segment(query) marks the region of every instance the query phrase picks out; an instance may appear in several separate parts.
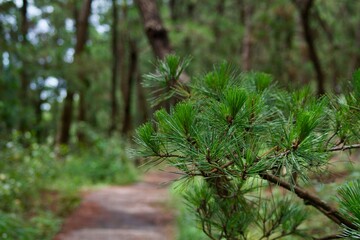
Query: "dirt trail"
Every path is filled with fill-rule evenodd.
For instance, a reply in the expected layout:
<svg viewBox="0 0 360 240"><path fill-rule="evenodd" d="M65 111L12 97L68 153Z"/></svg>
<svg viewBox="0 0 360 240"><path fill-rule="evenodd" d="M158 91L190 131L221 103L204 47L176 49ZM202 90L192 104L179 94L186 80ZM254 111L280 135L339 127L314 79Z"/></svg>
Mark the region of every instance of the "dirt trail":
<svg viewBox="0 0 360 240"><path fill-rule="evenodd" d="M174 220L174 216L167 205L169 199L168 192L168 186L170 181L176 178L175 174L157 171L146 174L143 181L134 185L115 187L106 187L86 194L79 208L66 220L60 233L53 240L153 240L170 240L175 238Z"/></svg>

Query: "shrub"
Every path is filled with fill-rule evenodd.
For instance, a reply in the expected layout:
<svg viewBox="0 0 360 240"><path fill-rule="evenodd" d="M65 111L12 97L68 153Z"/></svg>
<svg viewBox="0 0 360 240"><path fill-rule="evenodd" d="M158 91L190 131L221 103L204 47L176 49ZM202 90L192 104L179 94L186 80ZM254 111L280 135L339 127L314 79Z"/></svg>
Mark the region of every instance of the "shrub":
<svg viewBox="0 0 360 240"><path fill-rule="evenodd" d="M89 187L95 184L123 184L135 181L137 176L136 169L126 154L124 143L116 138L105 139L99 135L93 134L91 146L78 146L75 151L69 148L66 155L62 158L56 157L51 143L38 144L30 133L21 134L14 131L12 137L0 144L1 159L0 166L0 239L52 239L55 233L59 230L62 218L68 215L79 204L81 199L79 193L82 187Z"/></svg>
<svg viewBox="0 0 360 240"><path fill-rule="evenodd" d="M279 239L287 236L314 239L300 226L307 218L306 212L299 202L289 198L277 199L268 196L269 185L274 185L292 192L307 205L312 206L329 219L345 229L344 234L351 237L359 234L358 213L360 184L346 185L339 190L340 211L303 187L304 183L308 183L310 174L320 174L329 163L332 153L360 147L360 70L354 74L350 92L338 97L329 95L318 98L312 95L309 87L291 93L278 88L270 75L263 73L239 73L235 67L225 63L216 66L214 70L202 76L193 79L186 85L177 81L187 62L175 56L170 56L161 63L156 72L145 76L145 86L163 90L167 83L171 93L157 95L158 91L154 91L155 104L177 97L179 102L168 111L161 109L155 112L153 120L137 128L136 141L141 146L139 153L152 162L164 161L180 170L183 175L182 179L186 185L185 199L200 223L205 234L212 239Z"/></svg>

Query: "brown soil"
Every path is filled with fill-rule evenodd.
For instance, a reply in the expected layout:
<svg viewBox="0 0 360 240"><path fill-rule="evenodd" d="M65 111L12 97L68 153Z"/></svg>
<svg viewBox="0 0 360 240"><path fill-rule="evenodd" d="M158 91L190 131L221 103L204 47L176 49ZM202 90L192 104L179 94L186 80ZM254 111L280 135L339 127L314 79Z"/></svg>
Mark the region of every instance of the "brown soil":
<svg viewBox="0 0 360 240"><path fill-rule="evenodd" d="M79 207L65 222L60 233L56 236L54 240L115 240L119 239L124 240L165 240L174 239L174 213L169 210L168 203L169 197L167 188L171 180L177 178L174 174L156 171L146 174L143 181L134 185L126 186L115 186L107 187L87 193Z"/></svg>

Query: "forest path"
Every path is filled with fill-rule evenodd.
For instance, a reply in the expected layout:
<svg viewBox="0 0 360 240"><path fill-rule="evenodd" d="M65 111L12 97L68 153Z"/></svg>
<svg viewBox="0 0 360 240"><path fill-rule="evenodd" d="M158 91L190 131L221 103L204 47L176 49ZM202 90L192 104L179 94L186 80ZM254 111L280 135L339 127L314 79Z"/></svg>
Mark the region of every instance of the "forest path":
<svg viewBox="0 0 360 240"><path fill-rule="evenodd" d="M145 174L142 181L133 185L123 186L112 186L99 189L86 194L77 210L66 219L60 232L53 240L119 240L168 240L175 239L175 225L174 214L170 209L169 204L169 196L168 187L171 181L177 177L174 173L155 171Z"/></svg>

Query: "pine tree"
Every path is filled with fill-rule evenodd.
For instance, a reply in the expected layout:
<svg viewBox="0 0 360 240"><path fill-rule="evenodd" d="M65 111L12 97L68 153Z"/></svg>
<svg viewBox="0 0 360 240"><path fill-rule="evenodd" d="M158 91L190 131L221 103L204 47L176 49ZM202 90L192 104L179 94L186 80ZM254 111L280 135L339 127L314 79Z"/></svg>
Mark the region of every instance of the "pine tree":
<svg viewBox="0 0 360 240"><path fill-rule="evenodd" d="M224 63L218 65L210 72L199 77L194 78L186 85L177 81L189 62L171 54L164 60L159 62L156 72L145 76L143 85L153 89L153 103L158 104L170 98L177 98L177 103L167 112L164 108L155 112L153 120L139 127L136 132L136 141L140 146L140 154L154 164L163 161L181 171L185 191L184 197L199 221L205 234L211 239L278 239L288 236L303 239L315 239L300 226L308 217L300 201L294 201L295 197L301 200L307 205L311 205L330 220L339 225L344 231L325 239L336 238L340 235L350 237L359 237L360 231L360 181L351 182L340 188L338 194L339 210L305 189L302 185L309 182L309 175L314 172L321 174L323 168L329 164L329 160L334 152L347 150L360 147L360 69L354 74L349 92L339 97L328 95L317 97L312 94L310 88L289 92L278 88L269 74L255 72L241 73L232 65ZM265 190L275 186L293 192L292 196L281 199L268 197Z"/></svg>

